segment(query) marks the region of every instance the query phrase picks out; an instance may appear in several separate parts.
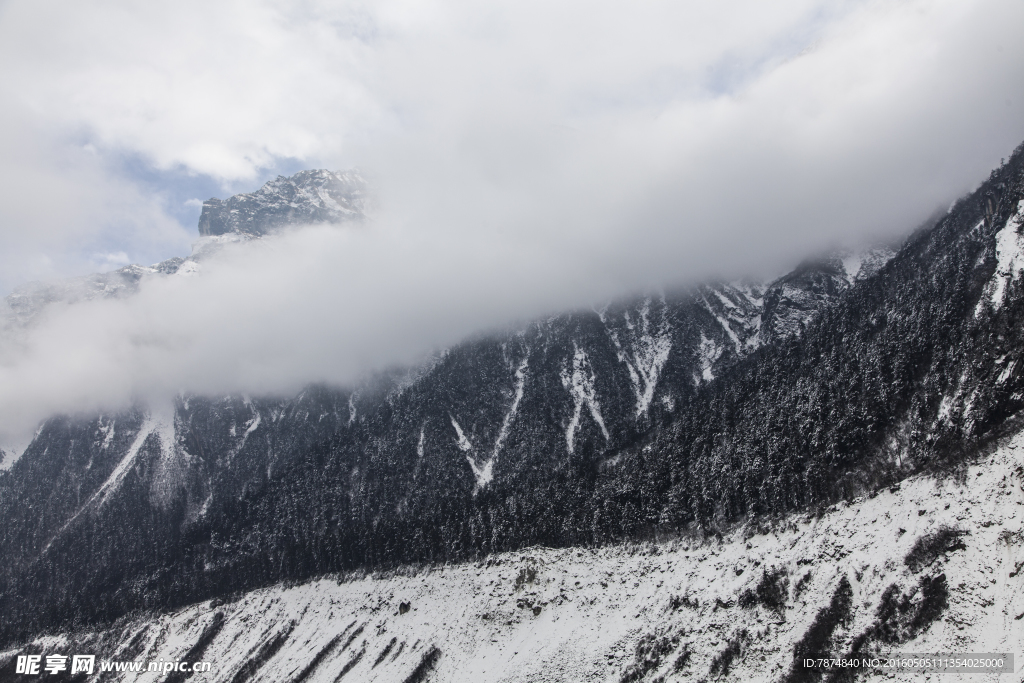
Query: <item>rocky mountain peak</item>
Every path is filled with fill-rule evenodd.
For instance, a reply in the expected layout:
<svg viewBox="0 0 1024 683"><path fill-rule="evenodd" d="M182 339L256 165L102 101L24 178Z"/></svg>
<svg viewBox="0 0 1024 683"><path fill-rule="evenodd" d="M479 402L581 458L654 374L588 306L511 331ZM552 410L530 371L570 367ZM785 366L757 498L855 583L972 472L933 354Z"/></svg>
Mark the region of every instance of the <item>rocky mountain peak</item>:
<svg viewBox="0 0 1024 683"><path fill-rule="evenodd" d="M19 286L5 298L6 310L0 312L0 327L26 325L47 305L58 302L71 303L99 298L119 298L133 295L146 277L194 273L198 263L220 250L225 244L250 240L291 225L350 222L364 218L367 205L368 184L358 170L335 172L321 169L301 171L289 177L278 176L253 193L235 195L225 200L213 198L205 201L198 227L201 236L188 257L174 257L150 266L132 264L113 271L46 282L32 282Z"/></svg>
<svg viewBox="0 0 1024 683"><path fill-rule="evenodd" d="M226 200L211 198L204 202L198 228L201 236L211 236L238 233L260 236L289 224L312 223L332 223L362 219L365 215L367 192L367 183L358 171L336 172L321 169L302 171L290 177L280 176L268 182L256 192L236 195Z"/></svg>

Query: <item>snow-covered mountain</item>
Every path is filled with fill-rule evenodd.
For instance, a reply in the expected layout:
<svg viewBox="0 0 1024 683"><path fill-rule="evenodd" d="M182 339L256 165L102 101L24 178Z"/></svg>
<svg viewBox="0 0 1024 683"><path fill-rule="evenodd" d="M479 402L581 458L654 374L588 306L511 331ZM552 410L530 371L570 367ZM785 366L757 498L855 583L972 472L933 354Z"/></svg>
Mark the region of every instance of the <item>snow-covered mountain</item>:
<svg viewBox="0 0 1024 683"><path fill-rule="evenodd" d="M7 319L0 321L0 328L26 325L47 306L54 303L68 303L99 298L117 298L133 295L146 278L196 273L201 262L215 254L226 245L258 238L290 225L325 223L340 224L365 220L370 201L366 181L358 171L336 172L325 170L309 170L287 177L279 176L253 193L236 195L226 200L212 198L204 202L199 224L200 237L188 257L174 257L150 266L134 264L109 272L49 282L33 282L20 286L5 298Z"/></svg>
<svg viewBox="0 0 1024 683"><path fill-rule="evenodd" d="M1024 641L1024 586L1017 577L1024 560L1024 483L1021 476L1024 433L1005 439L993 452L964 466L970 489L947 476L921 475L867 497L834 505L818 515L801 514L739 526L721 538L696 536L599 548L528 548L462 564L409 567L398 571L345 573L295 585L282 585L203 602L169 613L128 618L111 627L40 638L0 654L0 672L8 672L18 654L95 653L102 662L209 661L213 666L203 680L230 682L240 680L304 683L343 681L535 682L692 680L803 681L793 651L813 647L835 653L952 652L1016 653ZM118 680L161 681L164 674L121 672ZM921 681L920 673L901 672L894 680Z"/></svg>
<svg viewBox="0 0 1024 683"><path fill-rule="evenodd" d="M255 193L236 195L224 201L212 197L204 202L199 223L200 236L240 233L259 236L292 224L335 223L364 218L368 206L367 183L359 171L337 172L322 170L306 170L289 177L281 176L267 183Z"/></svg>
<svg viewBox="0 0 1024 683"><path fill-rule="evenodd" d="M448 348L425 367L380 375L355 388L310 386L296 396L179 396L173 404L89 417L54 416L0 479L0 554L0 640L15 645L58 630L103 650L165 655L246 630L233 621L281 596L282 622L249 618L253 635L231 676L316 679L345 670L352 680L403 680L417 671L451 681L458 667L481 667L492 655L511 679L541 671L546 643L562 648L559 666L586 672L609 653L634 652L629 663L616 656L605 677L634 681L736 671L780 681L788 670L762 666L752 642L792 650L834 601L850 613L829 626L824 646L846 648L856 636L910 643L967 645L918 606L940 589L939 574L886 559L868 557L893 539L869 526L881 500L918 526L899 525L910 544L953 523L943 510L884 491L947 479L942 496L972 500L989 484L961 474L998 440L1019 430L1016 417L1024 404L1024 295L1020 229L1024 207L1024 150L1020 149L978 189L896 251L842 254L810 262L770 283L722 283L647 295L545 319ZM629 565L646 598L608 602L608 624L586 614L605 636L587 639L544 586L495 598L495 624L468 610L429 624L384 620L392 601L437 599L458 612L457 587L487 600L481 585L447 583L427 570L378 583L271 587L334 574L458 564L456 575L508 580L495 563L542 558L554 586L575 567L574 552L593 553L580 563L632 562L618 543L664 538L689 540L654 548L672 557L673 570ZM1013 508L983 519L965 511L954 537L994 567L1005 561L985 552L992 524L1016 524ZM523 644L529 663L498 653L507 642L516 653L529 628L563 613L567 636ZM798 589L805 566L790 551L811 546L827 549L831 564ZM681 617L659 612L673 582L694 586L676 597L698 635L673 631ZM785 628L758 602L776 594L786 565ZM726 539L731 568L705 563L719 538ZM576 606L599 599L574 585L562 592ZM140 635L129 644L108 625L120 618ZM492 634L497 650L464 642L470 633ZM362 600L375 601L378 624L364 625ZM291 638L323 622L326 640ZM850 554L830 546L832 534L850 534ZM691 668L672 669L692 638ZM204 239L251 239L242 228ZM856 508L859 521L827 524ZM140 610L160 611L163 617L128 619ZM984 500L1015 505L1008 496L983 494ZM1007 483L1020 475L1001 459ZM896 617L877 611L895 599ZM628 625L651 623L650 635ZM336 624L329 609L351 618Z"/></svg>

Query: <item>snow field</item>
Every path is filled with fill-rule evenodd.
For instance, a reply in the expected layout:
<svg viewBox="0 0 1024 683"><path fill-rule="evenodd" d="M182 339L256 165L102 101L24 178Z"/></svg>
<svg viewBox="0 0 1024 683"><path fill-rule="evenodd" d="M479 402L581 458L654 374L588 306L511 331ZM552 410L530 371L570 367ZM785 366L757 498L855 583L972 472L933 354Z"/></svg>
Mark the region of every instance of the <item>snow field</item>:
<svg viewBox="0 0 1024 683"><path fill-rule="evenodd" d="M852 589L852 617L834 636L840 650L875 620L881 596L892 583L911 595L921 576L946 575L949 607L923 633L889 652L1014 652L1018 660L1024 655L1024 548L1023 434L1019 434L954 477L917 476L872 497L834 506L819 517L800 515L777 522L764 534L743 526L720 539L672 541L591 549L528 549L476 562L338 579L326 578L295 586L278 586L251 592L230 603L204 602L169 614L127 621L107 630L37 640L34 644L47 652L97 654L99 659L147 661L191 659L213 662L213 671L202 680L233 681L244 668L252 681L284 682L427 681L592 681L705 679L733 642L740 646L723 679L778 682L790 671L793 649L845 576ZM944 552L914 570L904 560L917 540L944 527L962 530L964 548ZM763 605L742 606L741 594L757 585L765 572L782 570L787 578L785 607L776 611ZM124 680L156 681L161 675L145 672ZM922 681L922 674L907 673L894 679ZM1012 679L972 674L970 681ZM943 683L968 677L943 674Z"/></svg>

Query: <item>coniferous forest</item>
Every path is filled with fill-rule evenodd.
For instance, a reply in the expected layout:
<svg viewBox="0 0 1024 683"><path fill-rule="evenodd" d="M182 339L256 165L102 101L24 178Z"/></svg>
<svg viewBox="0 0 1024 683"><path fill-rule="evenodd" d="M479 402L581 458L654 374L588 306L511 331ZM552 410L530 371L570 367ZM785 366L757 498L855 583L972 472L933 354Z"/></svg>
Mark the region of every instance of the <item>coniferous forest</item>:
<svg viewBox="0 0 1024 683"><path fill-rule="evenodd" d="M708 304L708 289L694 288L621 302L601 311L579 311L466 342L445 351L424 367L383 374L356 388L311 386L296 397L178 396L172 416L174 445L165 444L146 405L117 415L49 419L22 458L0 477L0 614L0 641L12 642L43 630L105 622L136 611L174 607L278 582L337 572L463 560L534 545L564 546L719 533L740 522L768 523L791 511L817 511L837 501L867 496L923 469L955 472L1012 422L1024 403L1024 287L1016 272L1001 273L997 233L1019 228L1024 189L1024 147L939 220L916 231L876 273L836 287L824 262L805 286L819 304L791 333L739 338Z"/></svg>

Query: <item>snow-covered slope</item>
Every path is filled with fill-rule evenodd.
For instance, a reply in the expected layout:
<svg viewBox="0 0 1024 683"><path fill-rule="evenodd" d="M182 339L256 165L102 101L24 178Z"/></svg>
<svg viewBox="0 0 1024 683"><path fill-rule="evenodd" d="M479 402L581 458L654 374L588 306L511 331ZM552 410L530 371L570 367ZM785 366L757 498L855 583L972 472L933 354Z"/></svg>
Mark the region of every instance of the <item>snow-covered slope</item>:
<svg viewBox="0 0 1024 683"><path fill-rule="evenodd" d="M698 680L727 673L733 681L782 681L792 673L794 647L815 646L842 655L859 635L864 652L1021 652L1024 639L1024 584L1018 574L1024 563L1024 434L1019 434L953 476L917 476L872 497L834 506L819 516L802 515L735 529L721 538L689 539L592 549L532 549L496 555L478 563L410 569L384 575L350 576L255 591L231 601L206 602L169 614L126 620L107 630L45 638L0 655L0 671L7 673L19 651L96 653L99 659L145 661L190 659L213 662L211 681L251 680L256 681L585 681ZM160 676L124 674L122 680L156 681ZM920 680L920 674L903 674L897 680Z"/></svg>

